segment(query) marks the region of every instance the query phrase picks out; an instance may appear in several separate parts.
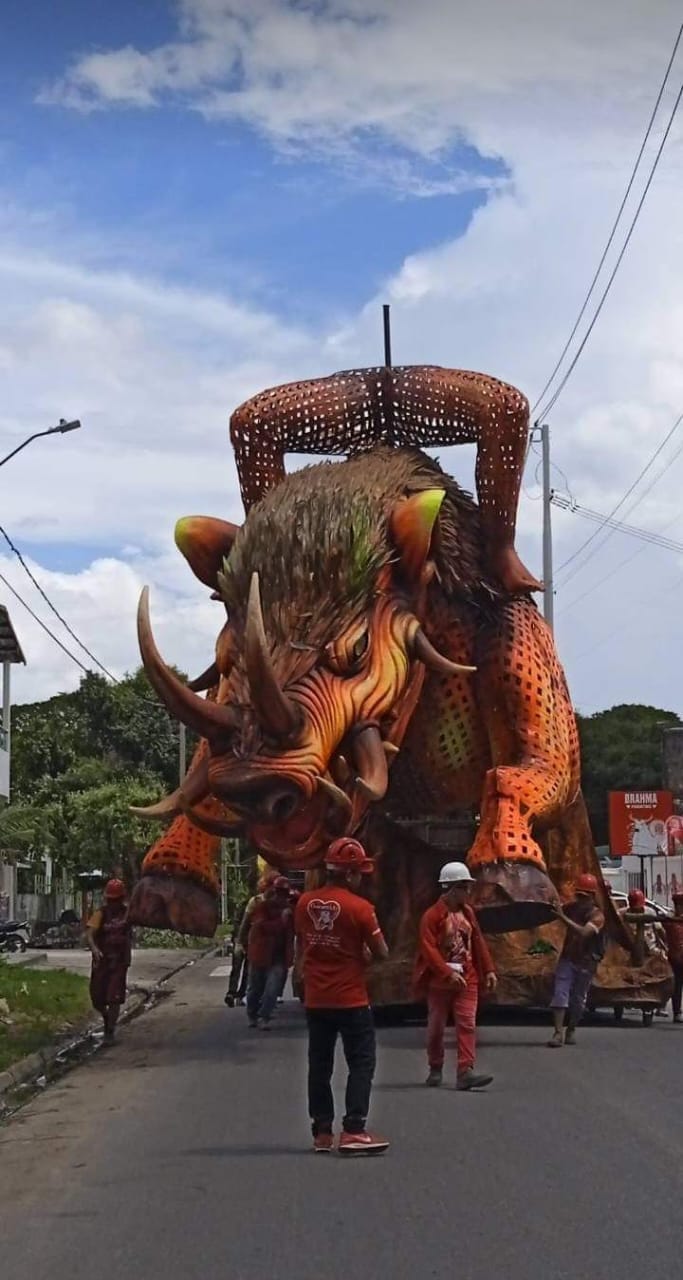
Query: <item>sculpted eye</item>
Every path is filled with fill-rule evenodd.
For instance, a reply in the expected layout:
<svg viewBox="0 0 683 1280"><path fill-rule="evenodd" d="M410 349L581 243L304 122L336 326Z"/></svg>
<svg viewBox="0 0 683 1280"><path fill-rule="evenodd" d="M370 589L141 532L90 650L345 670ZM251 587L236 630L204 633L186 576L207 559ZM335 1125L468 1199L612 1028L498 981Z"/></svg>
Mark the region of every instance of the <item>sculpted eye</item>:
<svg viewBox="0 0 683 1280"><path fill-rule="evenodd" d="M368 651L370 642L369 630L366 625L362 631L357 630L343 637L338 641L327 646L326 653L327 663L336 674L343 675L354 674L361 664Z"/></svg>
<svg viewBox="0 0 683 1280"><path fill-rule="evenodd" d="M354 662L358 662L364 656L367 651L369 643L369 636L368 631L365 631L354 643L351 653L352 658Z"/></svg>

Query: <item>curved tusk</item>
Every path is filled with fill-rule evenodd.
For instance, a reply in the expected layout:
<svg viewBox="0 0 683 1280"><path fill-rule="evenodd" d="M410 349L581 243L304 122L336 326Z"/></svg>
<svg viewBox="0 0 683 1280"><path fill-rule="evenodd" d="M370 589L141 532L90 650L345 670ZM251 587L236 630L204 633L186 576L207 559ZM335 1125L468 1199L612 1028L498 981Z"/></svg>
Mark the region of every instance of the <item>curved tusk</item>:
<svg viewBox="0 0 683 1280"><path fill-rule="evenodd" d="M195 692L200 692L208 690L217 686L220 680L220 673L215 661L198 677L188 682L186 687Z"/></svg>
<svg viewBox="0 0 683 1280"><path fill-rule="evenodd" d="M231 837L244 828L243 822L235 814L232 821L228 819L215 819L199 814L181 793L179 797L179 808L186 818L195 826L206 833L222 837Z"/></svg>
<svg viewBox="0 0 683 1280"><path fill-rule="evenodd" d="M324 792L346 819L350 816L352 809L352 801L348 795L330 779L324 776L318 776L317 781L318 788Z"/></svg>
<svg viewBox="0 0 683 1280"><path fill-rule="evenodd" d="M178 678L176 674L165 664L158 651L153 637L149 614L149 588L145 587L141 595L138 610L138 639L144 667L151 684L171 714L202 737L210 738L229 733L237 727L235 711L231 708L200 697Z"/></svg>
<svg viewBox="0 0 683 1280"><path fill-rule="evenodd" d="M387 759L379 729L376 725L370 724L357 728L353 735L352 744L354 761L357 769L356 788L367 800L376 801L383 799L388 788L389 779Z"/></svg>
<svg viewBox="0 0 683 1280"><path fill-rule="evenodd" d="M204 799L209 793L208 764L208 756L204 756L196 767L190 771L179 788L155 804L142 807L130 806L129 811L136 816L143 819L160 820L175 818L182 810L181 803L181 797L188 803L193 804Z"/></svg>
<svg viewBox="0 0 683 1280"><path fill-rule="evenodd" d="M300 719L297 707L286 695L280 687L275 674L266 637L261 604L259 576L255 570L251 579L245 627L245 660L252 704L262 728L275 739L292 739L299 727Z"/></svg>
<svg viewBox="0 0 683 1280"><path fill-rule="evenodd" d="M464 665L452 661L437 651L421 629L417 629L413 641L413 655L431 670L442 674L473 673L478 669L474 666Z"/></svg>
<svg viewBox="0 0 683 1280"><path fill-rule="evenodd" d="M399 754L400 747L393 743L385 740L382 744L383 748L388 760L392 760L395 756Z"/></svg>

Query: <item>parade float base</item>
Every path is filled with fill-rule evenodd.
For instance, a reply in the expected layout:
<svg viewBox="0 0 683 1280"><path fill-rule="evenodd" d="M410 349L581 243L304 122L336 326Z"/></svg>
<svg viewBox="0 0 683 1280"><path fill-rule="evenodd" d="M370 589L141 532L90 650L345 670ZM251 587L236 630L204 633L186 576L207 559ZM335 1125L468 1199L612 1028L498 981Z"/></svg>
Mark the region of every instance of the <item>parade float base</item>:
<svg viewBox="0 0 683 1280"><path fill-rule="evenodd" d="M492 1003L499 1007L548 1007L551 1003L555 971L564 936L562 924L554 923L535 930L486 937L499 975L498 987ZM638 1006L657 1007L671 996L672 989L672 974L667 961L658 954L648 955L642 965L634 966L627 951L612 940L608 940L605 957L598 967L589 997L589 1008Z"/></svg>
<svg viewBox="0 0 683 1280"><path fill-rule="evenodd" d="M564 927L556 922L536 929L486 936L498 976L496 996L483 998L482 1003L493 1007L548 1008L551 1002L555 970L564 939ZM650 954L642 965L634 967L627 952L614 941L608 940L606 955L598 968L589 998L589 1008L645 1007L654 1009L671 997L672 975L668 962L659 954ZM413 979L414 953L406 957L394 957L372 966L368 982L371 1005L384 1009L414 1006Z"/></svg>

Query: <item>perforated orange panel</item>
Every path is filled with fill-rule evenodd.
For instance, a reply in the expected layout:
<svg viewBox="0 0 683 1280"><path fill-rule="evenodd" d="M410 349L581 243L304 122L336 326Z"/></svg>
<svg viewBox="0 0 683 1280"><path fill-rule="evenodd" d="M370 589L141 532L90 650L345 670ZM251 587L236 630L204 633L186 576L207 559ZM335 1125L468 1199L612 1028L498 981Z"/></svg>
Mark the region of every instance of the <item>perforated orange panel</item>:
<svg viewBox="0 0 683 1280"><path fill-rule="evenodd" d="M220 839L202 831L192 824L184 815L177 816L168 829L163 833L146 854L141 873L146 874L187 877L205 885L211 892L218 894L220 889L217 868L217 858L220 847ZM198 811L208 817L219 817L224 813L223 806L216 800L210 799L198 806Z"/></svg>
<svg viewBox="0 0 683 1280"><path fill-rule="evenodd" d="M486 375L431 366L356 369L322 378L288 384L262 392L238 408L231 417L231 437L246 511L285 476L284 456L287 451L331 455L366 451L381 442L397 445L430 447L465 442L477 442L476 482L483 530L488 540L512 545L528 429L528 403L518 389Z"/></svg>

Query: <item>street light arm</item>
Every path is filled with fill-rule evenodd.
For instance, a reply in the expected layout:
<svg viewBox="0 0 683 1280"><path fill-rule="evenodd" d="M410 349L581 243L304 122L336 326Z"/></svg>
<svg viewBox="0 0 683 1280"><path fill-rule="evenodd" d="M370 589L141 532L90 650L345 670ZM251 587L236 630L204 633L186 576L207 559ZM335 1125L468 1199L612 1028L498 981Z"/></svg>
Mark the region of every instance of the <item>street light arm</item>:
<svg viewBox="0 0 683 1280"><path fill-rule="evenodd" d="M81 424L79 420L67 421L62 418L57 425L48 429L34 433L25 440L13 450L0 460L0 466L2 466L22 450L35 439L57 433L63 434L70 431L80 428Z"/></svg>

